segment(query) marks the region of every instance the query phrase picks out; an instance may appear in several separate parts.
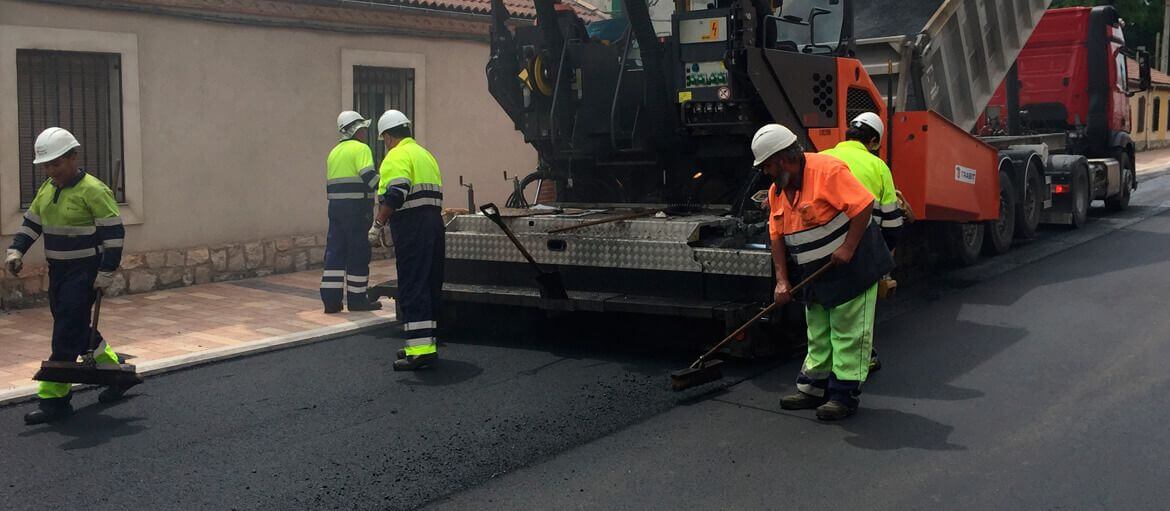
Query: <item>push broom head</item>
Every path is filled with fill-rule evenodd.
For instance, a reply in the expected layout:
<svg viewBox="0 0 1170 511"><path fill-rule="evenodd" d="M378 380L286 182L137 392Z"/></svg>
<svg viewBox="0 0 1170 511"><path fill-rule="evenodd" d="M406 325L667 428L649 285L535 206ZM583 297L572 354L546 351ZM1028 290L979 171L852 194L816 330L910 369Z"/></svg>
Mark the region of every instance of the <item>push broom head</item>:
<svg viewBox="0 0 1170 511"><path fill-rule="evenodd" d="M130 386L142 383L142 378L136 373L135 365L125 364L100 364L94 365L75 362L67 362L45 361L38 372L34 375L33 380L69 383L117 386Z"/></svg>
<svg viewBox="0 0 1170 511"><path fill-rule="evenodd" d="M720 367L723 362L717 358L700 362L697 367L691 367L677 371L671 372L670 377L672 390L676 392L684 390L721 379L722 375Z"/></svg>

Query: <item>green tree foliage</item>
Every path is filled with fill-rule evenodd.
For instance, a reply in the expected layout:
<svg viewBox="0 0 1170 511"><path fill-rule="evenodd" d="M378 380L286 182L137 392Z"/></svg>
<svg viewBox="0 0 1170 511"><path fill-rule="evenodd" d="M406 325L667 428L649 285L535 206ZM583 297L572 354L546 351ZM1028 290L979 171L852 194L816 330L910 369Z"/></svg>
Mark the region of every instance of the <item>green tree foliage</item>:
<svg viewBox="0 0 1170 511"><path fill-rule="evenodd" d="M1162 30L1165 4L1164 0L1116 0L1115 4L1127 24L1126 32L1127 44L1132 47L1144 46L1152 52L1155 46L1156 36ZM1051 8L1079 6L1090 6L1108 4L1105 0L1053 0Z"/></svg>

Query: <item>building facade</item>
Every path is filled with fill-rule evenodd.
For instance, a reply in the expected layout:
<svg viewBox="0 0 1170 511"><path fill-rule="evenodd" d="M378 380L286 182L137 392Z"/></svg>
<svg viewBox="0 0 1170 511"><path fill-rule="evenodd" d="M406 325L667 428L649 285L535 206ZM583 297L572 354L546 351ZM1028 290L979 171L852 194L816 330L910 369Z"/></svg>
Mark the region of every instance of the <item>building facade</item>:
<svg viewBox="0 0 1170 511"><path fill-rule="evenodd" d="M1137 151L1170 147L1170 86L1170 76L1156 69L1151 71L1151 86L1149 90L1135 93L1129 98L1133 125L1132 135ZM1138 64L1130 58L1128 63L1130 84L1130 90L1139 90Z"/></svg>
<svg viewBox="0 0 1170 511"><path fill-rule="evenodd" d="M132 292L305 269L321 263L326 225L325 157L337 140L336 113L349 108L376 119L383 110L396 107L412 116L417 139L435 154L443 170L446 207L467 207L459 177L474 185L479 202L502 201L511 190L502 173L523 175L535 169L537 157L488 93L484 72L489 50L486 0L344 2L340 0L138 0L92 2L76 0L0 0L0 243L9 244L29 200L44 178L31 164L32 142L41 129L56 125L72 130L80 139L85 167L115 189L127 227L125 263L115 290ZM27 269L20 279L0 278L0 307L19 306L41 300L47 285L40 244L26 256ZM532 17L531 6L508 0L518 18ZM373 142L376 158L386 152L380 141Z"/></svg>

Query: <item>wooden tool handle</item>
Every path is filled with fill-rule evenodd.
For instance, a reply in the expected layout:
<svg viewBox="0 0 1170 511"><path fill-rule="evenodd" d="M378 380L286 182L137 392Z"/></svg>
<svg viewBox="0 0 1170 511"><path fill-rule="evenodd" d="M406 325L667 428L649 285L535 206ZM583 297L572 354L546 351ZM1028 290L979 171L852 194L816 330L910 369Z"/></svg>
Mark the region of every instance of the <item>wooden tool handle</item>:
<svg viewBox="0 0 1170 511"><path fill-rule="evenodd" d="M561 228L555 229L548 231L549 234L555 234L593 226L633 219L654 215L656 211L640 211L603 219L596 220Z"/></svg>
<svg viewBox="0 0 1170 511"><path fill-rule="evenodd" d="M696 360L692 367L698 367L706 359L723 348L728 343L737 337L749 327L764 316L773 311L780 304L773 302L730 334L724 339ZM834 265L831 263L826 264L792 288L789 293L794 294L812 281L820 276Z"/></svg>
<svg viewBox="0 0 1170 511"><path fill-rule="evenodd" d="M89 351L91 354L97 349L97 336L101 305L104 292L102 289L96 289L96 296L94 305L93 318L89 343Z"/></svg>
<svg viewBox="0 0 1170 511"><path fill-rule="evenodd" d="M524 246L504 222L497 206L493 203L489 203L481 206L480 211L500 228L526 259L531 264L541 273L544 273L539 265Z"/></svg>

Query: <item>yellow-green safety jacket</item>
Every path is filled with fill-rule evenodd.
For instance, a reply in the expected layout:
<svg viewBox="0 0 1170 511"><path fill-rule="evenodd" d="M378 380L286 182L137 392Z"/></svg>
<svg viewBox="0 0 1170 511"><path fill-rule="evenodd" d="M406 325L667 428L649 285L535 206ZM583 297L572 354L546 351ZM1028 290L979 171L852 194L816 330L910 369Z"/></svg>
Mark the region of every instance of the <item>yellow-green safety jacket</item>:
<svg viewBox="0 0 1170 511"><path fill-rule="evenodd" d="M380 172L381 177L378 192L379 201L395 211L428 206L442 207L442 182L439 167L433 155L420 145L412 138L408 137L400 141L398 145L388 152L382 164Z"/></svg>
<svg viewBox="0 0 1170 511"><path fill-rule="evenodd" d="M327 160L327 199L332 200L362 200L369 201L374 198L374 192L377 188L379 177L374 165L372 153L368 145L360 141L351 139L340 142L330 153Z"/></svg>
<svg viewBox="0 0 1170 511"><path fill-rule="evenodd" d="M872 215L874 220L881 228L883 237L890 249L895 247L903 225L903 214L898 205L898 200L890 169L881 158L873 154L860 141L848 140L839 143L836 147L821 152L844 161L854 176L876 198Z"/></svg>
<svg viewBox="0 0 1170 511"><path fill-rule="evenodd" d="M124 227L118 206L110 187L95 177L81 170L77 176L63 187L57 187L50 178L40 187L24 216L22 224L14 238L11 247L24 254L43 234L45 256L51 265L76 262L100 256L99 271L113 271L119 266L122 254L124 238Z"/></svg>

